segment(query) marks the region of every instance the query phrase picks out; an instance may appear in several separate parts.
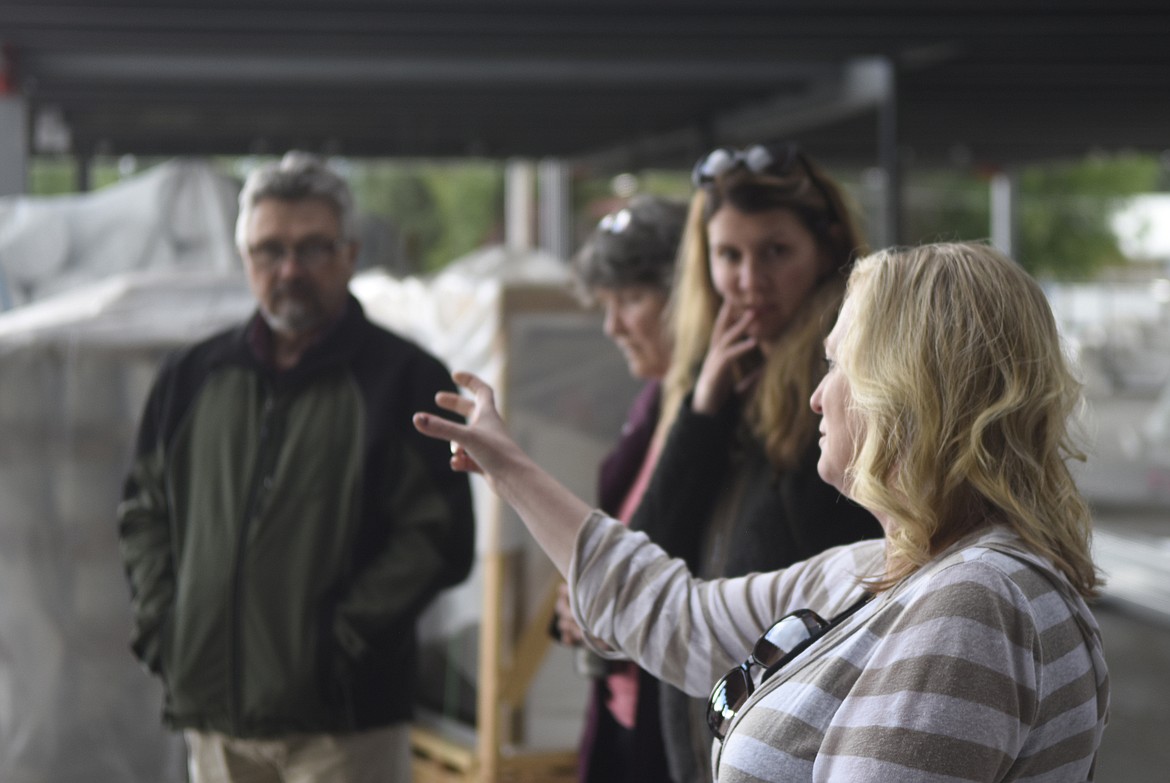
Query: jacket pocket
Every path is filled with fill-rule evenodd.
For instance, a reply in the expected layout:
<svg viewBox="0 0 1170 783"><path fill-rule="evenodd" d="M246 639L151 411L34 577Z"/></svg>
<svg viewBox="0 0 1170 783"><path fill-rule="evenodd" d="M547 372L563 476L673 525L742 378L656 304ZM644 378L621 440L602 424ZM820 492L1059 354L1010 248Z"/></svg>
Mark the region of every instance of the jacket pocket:
<svg viewBox="0 0 1170 783"><path fill-rule="evenodd" d="M354 689L355 667L353 662L346 653L335 635L333 628L333 611L325 612L321 627L320 642L318 656L320 671L319 675L322 701L333 715L340 729L351 730L356 728Z"/></svg>

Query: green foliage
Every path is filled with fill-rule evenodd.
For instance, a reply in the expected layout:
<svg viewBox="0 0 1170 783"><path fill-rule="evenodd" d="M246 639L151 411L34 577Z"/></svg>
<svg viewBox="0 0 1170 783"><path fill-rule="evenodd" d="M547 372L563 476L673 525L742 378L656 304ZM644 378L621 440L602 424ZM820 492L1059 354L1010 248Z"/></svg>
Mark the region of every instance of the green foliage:
<svg viewBox="0 0 1170 783"><path fill-rule="evenodd" d="M1017 175L1017 216L1016 259L1035 276L1059 279L1088 279L1107 267L1126 262L1109 221L1131 196L1157 189L1163 170L1156 156L1132 154L1110 156L1094 156L1084 160L1037 164L1022 168ZM905 239L907 243L987 239L990 232L990 206L989 179L976 172L954 171L912 172L906 182Z"/></svg>
<svg viewBox="0 0 1170 783"><path fill-rule="evenodd" d="M36 196L52 196L74 193L77 188L77 165L74 158L66 156L52 156L45 155L32 157L29 162L28 173L28 194Z"/></svg>
<svg viewBox="0 0 1170 783"><path fill-rule="evenodd" d="M643 173L639 179L640 191L657 196L674 199L685 203L689 201L692 194L692 185L689 171L680 172L657 170L652 170Z"/></svg>
<svg viewBox="0 0 1170 783"><path fill-rule="evenodd" d="M456 164L405 163L398 161L353 161L349 178L360 210L384 217L397 227L410 266L419 271L433 271L441 268L454 259L479 247L497 234L503 211L503 174L500 165L480 162L463 162Z"/></svg>
<svg viewBox="0 0 1170 783"><path fill-rule="evenodd" d="M986 240L990 232L990 205L987 181L966 172L946 171L932 171L909 176L905 185L905 205L902 218L906 244L917 244L933 242Z"/></svg>
<svg viewBox="0 0 1170 783"><path fill-rule="evenodd" d="M574 207L575 245L579 246L594 229L601 215L620 207L632 193L619 193L620 188L616 186L617 176L578 175L574 178L572 188L572 200ZM689 172L655 170L642 170L628 184L634 184L634 192L672 199L684 204L688 203L692 192Z"/></svg>
<svg viewBox="0 0 1170 783"><path fill-rule="evenodd" d="M79 191L80 183L78 158L68 155L32 155L29 160L27 193L33 196L53 196L74 194ZM124 156L113 156L99 155L89 159L89 190L94 191L115 183L126 177L139 173L153 166L163 163L167 158Z"/></svg>
<svg viewBox="0 0 1170 783"><path fill-rule="evenodd" d="M416 169L398 166L373 163L354 166L348 177L361 211L387 217L397 228L403 250L411 268L420 268L422 260L441 234L442 226L429 183Z"/></svg>
<svg viewBox="0 0 1170 783"><path fill-rule="evenodd" d="M480 163L437 167L430 171L429 175L435 203L443 220L443 231L424 259L424 267L428 272L438 269L455 259L485 244L502 240L504 192L503 170L499 165Z"/></svg>
<svg viewBox="0 0 1170 783"><path fill-rule="evenodd" d="M1026 167L1019 175L1019 261L1034 275L1068 279L1087 278L1106 267L1126 262L1110 225L1111 217L1132 196L1154 190L1159 184L1161 166L1153 156L1127 154L1115 156L1095 156L1083 161Z"/></svg>

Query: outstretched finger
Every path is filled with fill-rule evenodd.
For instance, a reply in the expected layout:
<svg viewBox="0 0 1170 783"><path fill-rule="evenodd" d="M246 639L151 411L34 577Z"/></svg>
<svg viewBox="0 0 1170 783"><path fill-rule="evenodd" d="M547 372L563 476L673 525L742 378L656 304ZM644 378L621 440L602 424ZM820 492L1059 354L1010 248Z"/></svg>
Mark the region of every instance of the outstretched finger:
<svg viewBox="0 0 1170 783"><path fill-rule="evenodd" d="M452 454L450 460L450 465L453 470L458 471L472 473L484 473L479 465L462 447L455 443L452 443Z"/></svg>
<svg viewBox="0 0 1170 783"><path fill-rule="evenodd" d="M441 391L436 394L435 399L437 405L441 408L458 414L466 418L473 412L475 404L474 401L455 392L445 391Z"/></svg>
<svg viewBox="0 0 1170 783"><path fill-rule="evenodd" d="M483 472L477 462L470 456L459 442L458 438L469 433L471 428L432 414L420 412L411 417L415 427L420 433L436 439L449 441L451 448L450 467L455 471L478 473Z"/></svg>
<svg viewBox="0 0 1170 783"><path fill-rule="evenodd" d="M420 412L413 415L412 421L416 429L424 435L437 439L456 442L469 431L467 427L439 416L427 413Z"/></svg>
<svg viewBox="0 0 1170 783"><path fill-rule="evenodd" d="M746 311L736 316L734 320L724 324L722 329L713 333L712 343L727 346L736 345L748 338L748 329L754 319L752 311Z"/></svg>
<svg viewBox="0 0 1170 783"><path fill-rule="evenodd" d="M731 304L726 299L721 303L712 326L712 335L718 335L724 333L731 324L735 317Z"/></svg>
<svg viewBox="0 0 1170 783"><path fill-rule="evenodd" d="M452 374L454 382L460 386L467 389L474 395L479 396L482 392L494 397L492 387L485 381L473 373L466 371L457 371Z"/></svg>

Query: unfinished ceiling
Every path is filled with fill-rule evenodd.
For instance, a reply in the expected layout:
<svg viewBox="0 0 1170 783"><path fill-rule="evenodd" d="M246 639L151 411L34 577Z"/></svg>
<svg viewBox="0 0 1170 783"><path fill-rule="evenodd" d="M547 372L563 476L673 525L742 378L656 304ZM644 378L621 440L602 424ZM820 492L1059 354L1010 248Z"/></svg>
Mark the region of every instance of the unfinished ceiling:
<svg viewBox="0 0 1170 783"><path fill-rule="evenodd" d="M1170 148L1170 2L943 0L708 0L415 0L130 0L81 4L62 0L1 0L0 18L9 82L28 101L37 150L53 146L53 127L68 129L69 149L80 153L243 154L297 147L358 156L552 156L630 166L687 164L707 145L783 136L799 138L822 159L863 163L877 159L880 115L907 162L997 166L1100 149L1133 148L1156 151Z"/></svg>

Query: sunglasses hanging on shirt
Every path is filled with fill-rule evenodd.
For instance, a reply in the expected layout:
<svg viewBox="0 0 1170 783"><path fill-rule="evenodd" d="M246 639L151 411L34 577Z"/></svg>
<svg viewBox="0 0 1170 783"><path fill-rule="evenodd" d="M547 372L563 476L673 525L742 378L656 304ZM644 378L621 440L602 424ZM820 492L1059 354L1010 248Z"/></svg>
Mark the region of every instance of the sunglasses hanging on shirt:
<svg viewBox="0 0 1170 783"><path fill-rule="evenodd" d="M756 688L750 670L757 665L764 669L761 684L814 642L865 605L873 596L867 592L863 597L828 622L809 609L801 609L784 616L770 627L756 643L748 657L741 665L731 670L717 682L710 696L707 712L707 724L720 742L725 738L728 727Z"/></svg>

